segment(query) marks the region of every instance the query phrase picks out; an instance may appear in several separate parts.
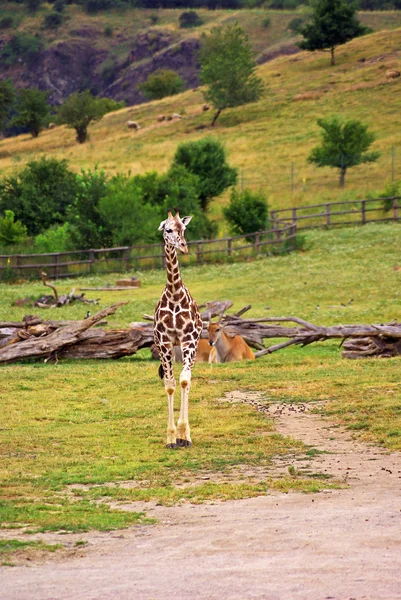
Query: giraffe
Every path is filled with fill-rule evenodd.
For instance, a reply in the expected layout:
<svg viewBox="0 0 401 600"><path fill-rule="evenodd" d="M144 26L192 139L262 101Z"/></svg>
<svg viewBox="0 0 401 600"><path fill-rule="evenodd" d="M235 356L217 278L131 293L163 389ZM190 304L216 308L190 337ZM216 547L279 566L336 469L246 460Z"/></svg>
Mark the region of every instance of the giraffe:
<svg viewBox="0 0 401 600"><path fill-rule="evenodd" d="M193 217L189 216L180 218L179 211L175 208L175 216L168 210L168 218L159 225L159 231L163 231L165 250L167 277L167 282L155 310L154 327L154 339L159 352L161 363L159 370L159 376L163 379L168 400L167 448L187 447L192 445L188 416L188 400L191 382L191 372L195 360L197 348L202 329L202 322L198 307L181 278L177 256L177 248L183 253L188 253L188 247L184 237L185 228ZM173 370L173 358L174 348L177 344L181 347L183 366L180 376L181 400L180 413L176 428L174 420L174 394L176 386Z"/></svg>

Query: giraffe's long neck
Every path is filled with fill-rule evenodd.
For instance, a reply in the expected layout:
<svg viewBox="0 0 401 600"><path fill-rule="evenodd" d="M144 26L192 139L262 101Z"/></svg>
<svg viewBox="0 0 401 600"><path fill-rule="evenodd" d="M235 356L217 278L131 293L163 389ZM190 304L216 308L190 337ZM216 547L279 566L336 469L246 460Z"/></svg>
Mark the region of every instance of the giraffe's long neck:
<svg viewBox="0 0 401 600"><path fill-rule="evenodd" d="M180 273L178 260L176 251L175 247L169 244L165 244L166 265L167 275L167 289L173 294L181 288L183 284Z"/></svg>

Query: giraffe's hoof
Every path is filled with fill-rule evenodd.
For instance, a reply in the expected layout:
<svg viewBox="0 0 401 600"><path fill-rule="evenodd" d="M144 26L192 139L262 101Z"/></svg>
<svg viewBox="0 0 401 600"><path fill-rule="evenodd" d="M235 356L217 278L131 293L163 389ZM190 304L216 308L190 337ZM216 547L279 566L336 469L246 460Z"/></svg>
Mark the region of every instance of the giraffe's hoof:
<svg viewBox="0 0 401 600"><path fill-rule="evenodd" d="M176 443L168 443L170 444L166 444L166 448L171 449L178 449L178 444Z"/></svg>
<svg viewBox="0 0 401 600"><path fill-rule="evenodd" d="M177 438L176 442L178 447L188 447L192 446L192 442L181 438Z"/></svg>

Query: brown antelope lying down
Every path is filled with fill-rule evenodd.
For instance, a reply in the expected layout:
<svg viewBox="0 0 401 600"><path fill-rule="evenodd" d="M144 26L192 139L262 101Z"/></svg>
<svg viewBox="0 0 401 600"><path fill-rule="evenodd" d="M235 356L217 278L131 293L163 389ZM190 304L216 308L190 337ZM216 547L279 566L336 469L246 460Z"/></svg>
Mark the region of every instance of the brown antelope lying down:
<svg viewBox="0 0 401 600"><path fill-rule="evenodd" d="M221 363L245 360L255 360L255 356L252 350L240 335L235 335L233 338L226 334L222 326L218 323L210 323L208 327L209 337L209 343L215 350L215 356L209 357L209 362L217 362Z"/></svg>
<svg viewBox="0 0 401 600"><path fill-rule="evenodd" d="M208 339L201 338L199 342L196 355L195 362L217 362L216 357L216 351L215 347L211 345ZM175 362L182 362L182 358L181 349L179 346L174 346L174 358ZM151 346L152 358L159 360L159 354L157 349L155 345Z"/></svg>

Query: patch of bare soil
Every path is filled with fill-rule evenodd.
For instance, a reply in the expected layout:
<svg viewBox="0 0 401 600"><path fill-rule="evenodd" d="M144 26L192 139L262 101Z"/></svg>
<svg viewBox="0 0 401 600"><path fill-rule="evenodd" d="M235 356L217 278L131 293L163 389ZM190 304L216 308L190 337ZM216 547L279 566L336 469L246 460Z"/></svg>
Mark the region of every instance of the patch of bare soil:
<svg viewBox="0 0 401 600"><path fill-rule="evenodd" d="M2 567L0 594L1 600L134 600L163 600L171 595L176 600L251 600L401 600L400 570L401 566L400 522L401 498L401 457L352 439L349 433L310 411L317 404L271 404L260 394L234 392L223 400L249 404L273 417L278 432L301 440L317 450L306 456L307 460L296 461L296 456L278 460L274 469L287 471L291 465L300 473L326 473L345 483L344 488L313 495L277 493L247 500L172 507L162 507L151 504L124 507L131 510L141 508L160 521L156 526L139 526L120 532L62 536L62 541L72 543L83 538L88 542L84 552L70 558L22 567ZM61 541L57 533L39 536L47 543Z"/></svg>

